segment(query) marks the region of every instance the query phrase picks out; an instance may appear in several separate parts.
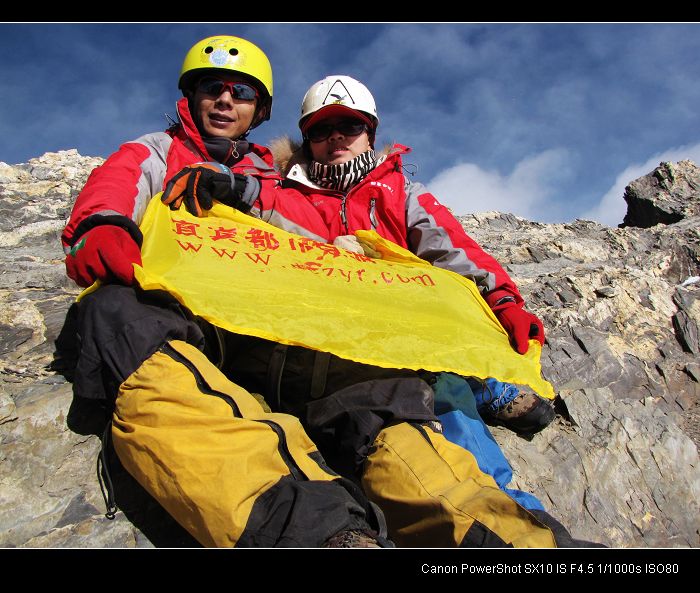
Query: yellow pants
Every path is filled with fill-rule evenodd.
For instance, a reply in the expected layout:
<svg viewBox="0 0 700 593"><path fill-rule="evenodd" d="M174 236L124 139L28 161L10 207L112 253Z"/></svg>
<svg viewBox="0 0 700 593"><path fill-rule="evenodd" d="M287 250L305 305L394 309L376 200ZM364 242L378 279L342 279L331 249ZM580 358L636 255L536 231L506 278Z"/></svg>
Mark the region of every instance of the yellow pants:
<svg viewBox="0 0 700 593"><path fill-rule="evenodd" d="M126 469L162 506L204 546L275 546L316 547L341 530L372 528L371 507L357 487L328 468L298 419L290 415L267 412L251 394L229 381L199 350L183 341L171 341L150 357L120 385L114 413L112 433L115 450ZM382 429L366 462L363 485L366 495L385 512L390 535L400 546L504 545L538 547L555 546L551 532L498 488L492 478L482 473L470 453L420 425L401 423Z"/></svg>
<svg viewBox="0 0 700 593"><path fill-rule="evenodd" d="M490 547L507 545L517 547L556 547L552 532L527 511L499 489L493 478L480 470L473 455L464 449L446 440L444 436L422 426L400 423L383 430L375 440L374 449L368 458L363 476L363 486L367 494L384 512L392 539L399 547Z"/></svg>

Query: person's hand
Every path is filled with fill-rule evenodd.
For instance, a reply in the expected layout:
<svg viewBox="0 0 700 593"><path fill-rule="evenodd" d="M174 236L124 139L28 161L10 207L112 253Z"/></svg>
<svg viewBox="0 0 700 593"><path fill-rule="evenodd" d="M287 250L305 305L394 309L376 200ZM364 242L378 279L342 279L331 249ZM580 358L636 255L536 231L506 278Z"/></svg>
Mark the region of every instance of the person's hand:
<svg viewBox="0 0 700 593"><path fill-rule="evenodd" d="M183 169L170 179L161 197L162 202L169 206L171 210L179 209L184 202L187 211L196 216L201 217L204 210L211 209L214 199L239 210L245 213L249 212L258 196L260 189L260 183L255 177L232 173L228 167L217 163L196 163Z"/></svg>
<svg viewBox="0 0 700 593"><path fill-rule="evenodd" d="M131 285L134 280L133 264L142 265L140 248L129 233L124 229L118 226L108 225L99 225L88 231L75 243L66 257L65 262L68 276L80 286L87 287L93 284L98 279L104 282L116 282L126 285Z"/></svg>
<svg viewBox="0 0 700 593"><path fill-rule="evenodd" d="M514 346L517 352L521 354L525 354L529 347L529 338L537 339L544 346L544 328L540 319L513 302L506 304L494 312L503 327L509 335Z"/></svg>

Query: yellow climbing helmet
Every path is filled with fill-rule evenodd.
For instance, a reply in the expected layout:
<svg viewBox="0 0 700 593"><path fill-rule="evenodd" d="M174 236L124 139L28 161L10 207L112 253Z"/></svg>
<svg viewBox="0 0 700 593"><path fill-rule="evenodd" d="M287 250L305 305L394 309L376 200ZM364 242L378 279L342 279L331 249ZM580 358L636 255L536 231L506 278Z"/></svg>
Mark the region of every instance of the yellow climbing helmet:
<svg viewBox="0 0 700 593"><path fill-rule="evenodd" d="M264 52L254 44L244 39L232 36L213 36L204 39L195 44L186 54L180 74L178 88L184 92L190 89L201 75L213 70L221 70L239 73L250 78L260 94L258 113L254 127L270 118L272 104L273 88L272 68L269 60Z"/></svg>

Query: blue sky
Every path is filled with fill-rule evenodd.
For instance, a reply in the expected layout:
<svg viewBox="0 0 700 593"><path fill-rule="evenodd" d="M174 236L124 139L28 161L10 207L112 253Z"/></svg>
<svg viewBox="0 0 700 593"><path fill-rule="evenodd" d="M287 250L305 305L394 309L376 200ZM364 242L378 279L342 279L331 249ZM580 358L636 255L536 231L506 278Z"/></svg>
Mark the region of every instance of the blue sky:
<svg viewBox="0 0 700 593"><path fill-rule="evenodd" d="M165 113L173 114L178 95L177 80L185 53L198 39L217 34L234 34L254 42L266 52L273 66L275 90L272 119L251 133L250 140L264 144L283 133L298 137L296 126L301 99L309 86L327 74L347 74L364 82L375 95L380 117L378 145L395 141L414 148L406 158L417 181L424 183L457 214L490 210L506 211L540 222L565 222L584 217L616 226L627 211L622 196L626 183L652 170L662 160L700 159L700 24L456 24L215 23L211 24L65 24L1 23L0 28L0 161L16 165L49 151L76 148L82 155L107 156L123 142L166 127Z"/></svg>

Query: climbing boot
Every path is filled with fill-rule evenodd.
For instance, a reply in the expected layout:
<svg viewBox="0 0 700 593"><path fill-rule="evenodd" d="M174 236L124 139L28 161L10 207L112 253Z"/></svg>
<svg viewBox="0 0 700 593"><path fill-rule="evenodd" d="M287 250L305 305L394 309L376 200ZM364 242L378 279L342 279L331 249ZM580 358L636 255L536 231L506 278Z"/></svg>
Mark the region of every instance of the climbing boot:
<svg viewBox="0 0 700 593"><path fill-rule="evenodd" d="M376 548L387 547L381 545L376 537L367 532L360 530L344 530L331 537L324 543L323 548Z"/></svg>
<svg viewBox="0 0 700 593"><path fill-rule="evenodd" d="M518 433L525 434L533 434L539 432L552 422L556 414L550 402L531 392L520 392L515 398L507 402L493 402L497 405L489 406L480 412L485 421L495 424L504 426Z"/></svg>
<svg viewBox="0 0 700 593"><path fill-rule="evenodd" d="M501 425L521 434L533 434L543 429L554 419L556 414L550 402L529 391L520 391L516 385L499 381L493 378L484 379L469 378L468 383L474 395L477 410L485 422L494 425Z"/></svg>

